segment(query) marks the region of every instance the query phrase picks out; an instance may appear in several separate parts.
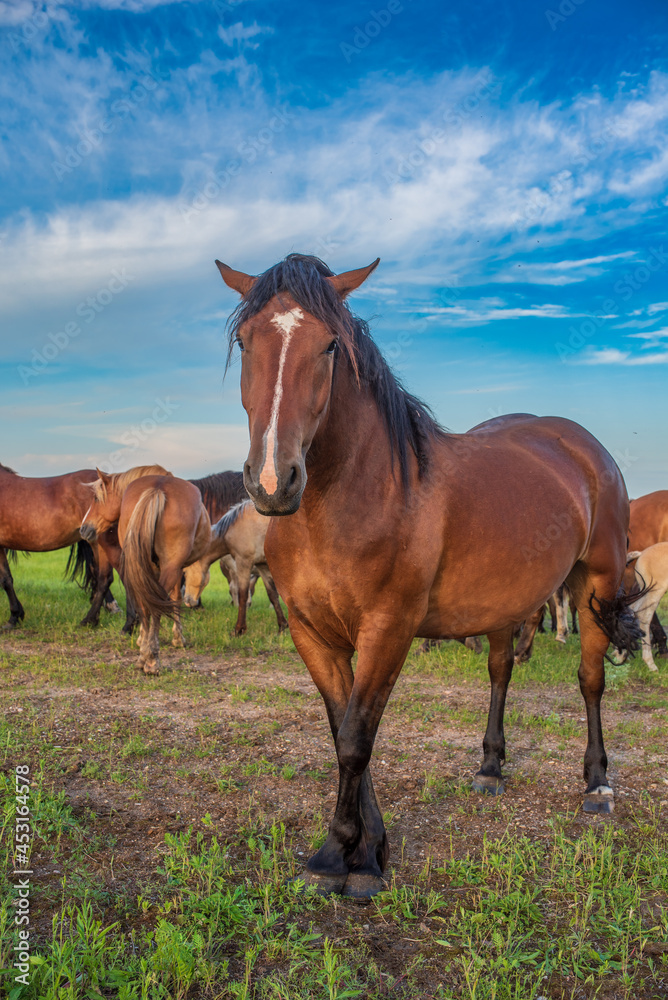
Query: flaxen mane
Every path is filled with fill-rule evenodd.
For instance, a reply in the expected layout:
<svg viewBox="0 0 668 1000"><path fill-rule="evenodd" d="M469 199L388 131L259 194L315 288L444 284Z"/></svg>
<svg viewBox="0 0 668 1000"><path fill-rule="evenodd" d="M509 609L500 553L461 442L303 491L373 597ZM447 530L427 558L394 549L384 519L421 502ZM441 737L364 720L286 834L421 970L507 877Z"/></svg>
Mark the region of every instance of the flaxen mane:
<svg viewBox="0 0 668 1000"><path fill-rule="evenodd" d="M110 475L105 480L99 479L91 485L99 502L104 503L109 494L118 496L122 495L130 484L136 480L145 476L158 475L172 476L173 474L159 464L134 467L124 472Z"/></svg>

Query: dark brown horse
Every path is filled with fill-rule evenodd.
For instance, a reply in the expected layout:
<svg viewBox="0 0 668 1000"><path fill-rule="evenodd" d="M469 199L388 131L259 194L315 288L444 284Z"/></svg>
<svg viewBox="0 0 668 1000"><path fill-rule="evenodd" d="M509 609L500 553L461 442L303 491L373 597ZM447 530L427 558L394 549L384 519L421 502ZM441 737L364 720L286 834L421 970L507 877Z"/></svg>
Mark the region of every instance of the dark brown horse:
<svg viewBox="0 0 668 1000"><path fill-rule="evenodd" d="M199 489L212 525L216 524L233 506L248 499L241 472L228 470L220 473L215 473L202 478L188 480ZM219 564L222 574L226 578L233 604L239 606L239 591L237 575L233 558L228 555L220 559ZM257 574L252 573L249 600L252 599L256 582L258 578ZM201 597L193 607L202 608Z"/></svg>
<svg viewBox="0 0 668 1000"><path fill-rule="evenodd" d="M660 542L668 541L668 490L654 492L632 500L630 504L629 543L629 551L641 551ZM664 657L668 656L668 643L666 634L656 613L654 613L651 624L652 642L658 646L658 655ZM628 564L624 577L624 585L627 592L631 593L637 589L635 573L635 559Z"/></svg>
<svg viewBox="0 0 668 1000"><path fill-rule="evenodd" d="M482 763L474 787L494 792L502 790L503 712L513 664L513 628L534 613L566 578L581 616L582 651L579 678L588 718L585 808L609 812L614 796L608 784L600 715L605 653L611 640L628 646L639 632L618 590L625 563L628 499L621 473L606 449L583 428L565 419L521 414L494 419L463 435L445 434L422 404L398 384L369 335L367 325L353 316L343 301L378 264L335 276L316 258L293 254L256 278L217 263L224 281L243 297L230 326L230 351L237 343L242 351L241 396L249 416L250 450L244 470L245 485L260 512L273 517L266 539L267 560L289 612L292 637L325 701L339 763L339 795L326 842L308 863L307 878L323 891L368 896L379 890L388 856L387 838L368 769L377 728L414 636L440 638L488 634L491 702Z"/></svg>
<svg viewBox="0 0 668 1000"><path fill-rule="evenodd" d="M79 570L83 572L85 583L91 594L91 607L81 624L97 624L103 601L111 608L115 602L109 590L113 576L113 570L104 553L82 541L80 524L91 501L90 491L85 484L98 476L95 470L85 469L59 476L40 478L18 476L14 471L0 464L0 584L7 594L10 608L10 619L4 628L14 628L24 617L24 610L16 595L7 557L8 551L44 552L74 546L67 567L73 571L71 578L76 578Z"/></svg>

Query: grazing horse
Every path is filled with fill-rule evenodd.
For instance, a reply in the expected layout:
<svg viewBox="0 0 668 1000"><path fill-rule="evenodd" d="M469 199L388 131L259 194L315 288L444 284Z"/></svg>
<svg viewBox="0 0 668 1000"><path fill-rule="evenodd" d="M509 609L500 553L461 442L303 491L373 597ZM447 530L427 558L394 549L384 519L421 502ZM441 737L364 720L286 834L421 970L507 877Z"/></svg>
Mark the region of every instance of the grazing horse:
<svg viewBox="0 0 668 1000"><path fill-rule="evenodd" d="M642 593L631 606L636 615L643 633L642 642L642 653L643 659L649 670L653 672L658 670L652 655L652 637L651 624L661 600L668 589L668 541L654 544L641 552L637 551L629 552L627 558L627 565L633 564L637 587ZM619 662L625 662L629 653L618 651Z"/></svg>
<svg viewBox="0 0 668 1000"><path fill-rule="evenodd" d="M344 298L365 280L378 264L335 275L318 258L292 254L257 278L216 262L225 283L243 296L230 322L230 353L237 343L241 351L241 398L249 417L250 449L244 468L244 483L259 512L272 517L265 544L268 563L288 610L292 638L325 702L339 764L339 797L325 843L308 862L306 879L320 891L367 897L382 889L389 848L369 769L377 728L414 636L429 638L488 635L491 702L482 763L474 787L496 793L502 789L503 712L513 665L513 628L538 610L566 578L580 613L582 646L579 680L587 711L588 741L584 759L585 809L610 812L614 796L608 784L600 712L604 681L604 655L611 640L625 648L639 637L635 622L618 590L625 562L629 506L623 478L612 457L592 435L568 419L520 414L493 419L464 434L448 434L439 427L425 406L401 387L381 356L364 323L350 312Z"/></svg>
<svg viewBox="0 0 668 1000"><path fill-rule="evenodd" d="M11 616L4 628L14 628L24 617L24 610L16 595L7 557L7 551L44 552L73 546L68 563L71 579L75 579L81 570L84 576L84 587L91 593L91 606L81 624L98 625L100 611L103 601L111 611L116 604L109 590L114 572L105 554L81 539L80 525L90 501L90 492L85 483L97 475L95 470L85 469L59 476L39 478L19 477L12 469L0 464L0 584L8 596Z"/></svg>
<svg viewBox="0 0 668 1000"><path fill-rule="evenodd" d="M642 551L655 544L668 541L668 490L654 492L632 500L630 504L629 548L636 551ZM658 655L664 657L668 656L668 638L655 611L651 621L652 640L658 647ZM629 594L636 590L636 580L633 560L629 560L624 578L624 587Z"/></svg>
<svg viewBox="0 0 668 1000"><path fill-rule="evenodd" d="M229 470L221 473L215 473L199 479L190 480L199 490L213 526L233 506L249 498L243 483L243 473ZM239 606L239 588L235 563L231 555L227 554L220 559L220 569L228 583L232 604ZM251 584L248 596L248 607L250 604L258 576L254 572L251 577ZM193 607L201 607L201 599Z"/></svg>
<svg viewBox="0 0 668 1000"><path fill-rule="evenodd" d="M99 474L99 479L91 485L96 497L82 530L88 538L116 523L121 551L119 572L130 601L138 611L141 625L139 641L140 653L139 664L147 674L160 673L159 648L159 625L162 614L173 618L173 646L183 648L184 642L180 621L181 582L184 568L204 554L209 543L211 524L199 492L193 484L170 475L148 475L123 483L123 476Z"/></svg>
<svg viewBox="0 0 668 1000"><path fill-rule="evenodd" d="M246 633L246 613L253 569L262 577L270 601L276 613L279 633L285 630L288 624L281 607L277 590L266 562L264 550L264 542L270 520L257 513L251 501L247 500L230 509L212 528L210 544L202 558L188 567L185 572L185 584L184 603L190 607L196 607L203 591L209 581L211 564L225 556L232 556L238 587L238 615L234 630L236 636Z"/></svg>

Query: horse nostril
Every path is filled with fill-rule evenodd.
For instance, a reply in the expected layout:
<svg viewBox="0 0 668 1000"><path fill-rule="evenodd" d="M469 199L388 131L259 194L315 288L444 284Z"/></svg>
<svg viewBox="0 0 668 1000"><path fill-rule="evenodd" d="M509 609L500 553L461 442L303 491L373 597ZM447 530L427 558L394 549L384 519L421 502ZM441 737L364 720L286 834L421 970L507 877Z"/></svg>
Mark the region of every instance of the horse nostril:
<svg viewBox="0 0 668 1000"><path fill-rule="evenodd" d="M297 465L293 465L291 469L290 479L289 480L288 487L294 486L298 478L299 473L299 469Z"/></svg>

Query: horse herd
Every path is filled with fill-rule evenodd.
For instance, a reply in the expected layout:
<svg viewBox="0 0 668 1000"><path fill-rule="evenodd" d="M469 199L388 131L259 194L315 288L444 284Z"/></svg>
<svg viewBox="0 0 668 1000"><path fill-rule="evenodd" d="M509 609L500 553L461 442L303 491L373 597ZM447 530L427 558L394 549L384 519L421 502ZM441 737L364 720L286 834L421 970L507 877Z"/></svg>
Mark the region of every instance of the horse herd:
<svg viewBox="0 0 668 1000"><path fill-rule="evenodd" d="M126 588L129 614L125 629L140 619L140 664L149 673L159 670L158 627L162 613L174 619L174 645L182 645L179 604L196 605L214 562L220 560L238 601L237 634L246 630L246 607L254 576L262 575L281 630L286 624L277 594L286 602L292 638L325 702L339 765L339 794L326 842L307 863L304 879L319 892L367 897L382 889L389 848L369 769L377 728L412 641L488 637L491 696L482 763L473 787L495 795L503 791L504 707L514 661L528 657L547 602L555 595L560 639L565 639L567 603L579 617L581 657L578 675L586 709L588 739L584 758L585 812L611 812L615 798L608 782L600 709L605 680L604 661L610 642L624 657L642 645L646 663L653 668L649 627L668 582L668 490L629 502L622 474L605 448L582 427L566 419L518 414L491 419L464 434L449 434L437 424L427 407L404 389L387 366L363 321L352 314L345 300L379 264L336 275L315 257L292 254L256 278L216 262L224 282L242 297L229 323L229 360L237 347L241 353L241 396L249 418L250 450L243 470L186 482L153 465L110 475L90 469L48 479L25 479L0 466L0 579L10 601L10 627L23 617L4 550L38 551L74 545L68 569L82 572L93 595L85 623L97 622L116 568ZM655 618L652 635L665 653L665 635Z"/></svg>

